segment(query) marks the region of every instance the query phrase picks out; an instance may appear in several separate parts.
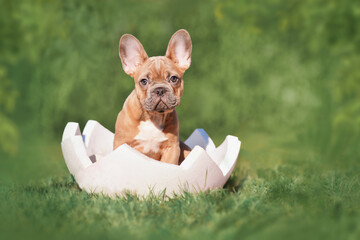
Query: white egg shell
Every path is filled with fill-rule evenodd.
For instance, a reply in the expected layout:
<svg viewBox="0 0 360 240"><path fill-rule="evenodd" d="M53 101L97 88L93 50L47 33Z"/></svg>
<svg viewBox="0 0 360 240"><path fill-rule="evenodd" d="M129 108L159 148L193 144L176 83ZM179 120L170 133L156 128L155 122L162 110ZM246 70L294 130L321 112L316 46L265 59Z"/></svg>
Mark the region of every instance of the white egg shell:
<svg viewBox="0 0 360 240"><path fill-rule="evenodd" d="M161 162L150 158L125 144L113 150L113 144L114 134L96 121L90 120L86 125L82 135L78 123L70 122L66 125L63 135L61 145L64 158L69 171L74 177L80 188L90 193L101 193L113 197L129 192L143 196L150 194L164 194L171 197L175 194L180 194L185 191L192 192L205 191L211 189L222 188L230 176L236 164L241 144L237 137L228 135L220 146L216 148L212 140L203 129L196 129L185 142L192 150L180 166Z"/></svg>

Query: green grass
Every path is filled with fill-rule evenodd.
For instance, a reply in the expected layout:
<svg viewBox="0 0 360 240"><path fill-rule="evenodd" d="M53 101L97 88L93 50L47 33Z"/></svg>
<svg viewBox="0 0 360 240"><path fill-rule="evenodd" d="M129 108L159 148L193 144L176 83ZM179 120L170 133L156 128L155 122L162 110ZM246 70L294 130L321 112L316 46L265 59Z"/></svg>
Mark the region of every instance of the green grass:
<svg viewBox="0 0 360 240"><path fill-rule="evenodd" d="M150 196L144 199L131 195L112 199L105 196L88 194L80 190L63 166L54 170L61 177L49 177L55 174L50 171L47 177L35 175L33 183L2 183L0 194L0 216L7 216L0 224L1 235L13 238L32 237L38 239L52 238L61 239L67 237L85 239L103 238L108 239L168 239L172 238L191 239L318 239L357 239L360 235L360 188L359 163L349 168L337 168L329 167L327 162L322 162L310 153L301 153L301 147L289 147L289 143L264 134L255 134L244 141L238 164L224 189L197 194L186 193L172 198L166 198L162 196ZM57 164L64 165L61 156L57 156Z"/></svg>
<svg viewBox="0 0 360 240"><path fill-rule="evenodd" d="M234 193L227 189L198 194L187 194L170 199L165 199L154 196L141 200L133 196L111 199L101 196L90 195L80 191L70 177L52 180L42 184L6 187L1 189L1 216L6 216L6 225L2 225L2 234L6 233L10 236L31 236L45 238L55 235L59 240L68 235L94 239L101 236L116 240L122 236L138 239L167 239L171 238L194 239L239 239L263 239L288 237L292 239L323 239L355 239L360 236L359 221L359 194L352 195L360 190L359 178L352 173L341 174L334 172L312 176L301 174L289 177L287 173L264 171L264 178L247 179ZM19 226L22 231L18 231Z"/></svg>

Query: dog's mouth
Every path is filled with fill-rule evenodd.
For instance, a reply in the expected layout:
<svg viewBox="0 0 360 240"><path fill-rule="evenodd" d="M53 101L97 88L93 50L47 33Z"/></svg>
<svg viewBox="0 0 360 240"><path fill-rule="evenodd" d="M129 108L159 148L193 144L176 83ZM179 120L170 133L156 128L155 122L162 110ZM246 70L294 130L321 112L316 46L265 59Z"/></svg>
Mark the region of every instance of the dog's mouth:
<svg viewBox="0 0 360 240"><path fill-rule="evenodd" d="M163 112L173 109L171 108L167 105L165 101L164 101L160 98L158 102L155 106L154 110L160 113L165 113Z"/></svg>
<svg viewBox="0 0 360 240"><path fill-rule="evenodd" d="M179 99L178 99L175 97L167 97L163 96L165 97L150 97L145 100L142 104L145 110L149 112L155 112L162 113L169 112L175 109L179 104Z"/></svg>
<svg viewBox="0 0 360 240"><path fill-rule="evenodd" d="M180 103L180 97L177 97L174 93L172 89L166 85L160 84L156 84L153 88L149 89L148 90L146 98L142 101L142 105L145 110L149 112L158 113L172 112Z"/></svg>

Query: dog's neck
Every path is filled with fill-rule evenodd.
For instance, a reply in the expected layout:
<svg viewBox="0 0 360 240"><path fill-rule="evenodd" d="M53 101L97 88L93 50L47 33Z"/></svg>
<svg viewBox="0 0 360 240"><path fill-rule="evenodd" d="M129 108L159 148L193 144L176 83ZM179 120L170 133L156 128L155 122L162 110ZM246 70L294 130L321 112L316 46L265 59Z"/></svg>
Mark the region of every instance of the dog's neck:
<svg viewBox="0 0 360 240"><path fill-rule="evenodd" d="M164 128L169 115L169 113L161 113L151 114L147 113L148 117L149 116L148 120L150 120L155 126L161 130L165 129Z"/></svg>

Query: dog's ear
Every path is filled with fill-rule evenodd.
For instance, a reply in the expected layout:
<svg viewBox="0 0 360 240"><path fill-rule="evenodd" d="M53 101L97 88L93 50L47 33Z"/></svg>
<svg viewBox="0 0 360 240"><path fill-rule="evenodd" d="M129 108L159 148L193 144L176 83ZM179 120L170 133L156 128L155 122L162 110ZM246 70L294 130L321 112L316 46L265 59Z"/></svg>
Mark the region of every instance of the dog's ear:
<svg viewBox="0 0 360 240"><path fill-rule="evenodd" d="M129 75L133 77L136 71L136 70L148 57L142 45L138 39L133 36L129 34L125 34L121 37L119 45L119 53L124 71Z"/></svg>
<svg viewBox="0 0 360 240"><path fill-rule="evenodd" d="M166 52L166 56L177 64L180 69L184 71L190 67L191 59L192 46L191 39L189 34L186 30L182 29L176 32L172 37L169 42L168 47Z"/></svg>

